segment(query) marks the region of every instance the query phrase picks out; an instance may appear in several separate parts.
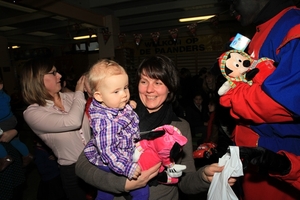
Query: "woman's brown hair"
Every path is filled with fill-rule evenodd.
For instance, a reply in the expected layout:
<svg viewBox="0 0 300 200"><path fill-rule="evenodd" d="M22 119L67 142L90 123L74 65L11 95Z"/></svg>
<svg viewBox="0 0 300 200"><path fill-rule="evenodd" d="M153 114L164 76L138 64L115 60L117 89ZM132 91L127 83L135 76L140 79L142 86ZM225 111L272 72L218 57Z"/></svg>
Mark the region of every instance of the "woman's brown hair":
<svg viewBox="0 0 300 200"><path fill-rule="evenodd" d="M54 63L52 59L48 58L36 58L30 60L25 63L22 69L21 76L21 84L22 94L25 102L29 104L33 104L36 103L41 106L45 106L46 104L46 100L53 100L53 98L49 93L45 87L44 82L44 75L51 71L54 66Z"/></svg>

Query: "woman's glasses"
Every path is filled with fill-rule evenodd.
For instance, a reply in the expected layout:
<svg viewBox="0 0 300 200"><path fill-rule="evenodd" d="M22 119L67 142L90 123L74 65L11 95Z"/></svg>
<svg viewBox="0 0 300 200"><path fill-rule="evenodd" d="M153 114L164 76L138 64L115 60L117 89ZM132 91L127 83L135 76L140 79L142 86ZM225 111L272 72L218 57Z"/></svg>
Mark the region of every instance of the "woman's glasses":
<svg viewBox="0 0 300 200"><path fill-rule="evenodd" d="M49 74L53 74L51 75L56 76L57 73L60 73L56 70L51 71L53 72L46 73Z"/></svg>

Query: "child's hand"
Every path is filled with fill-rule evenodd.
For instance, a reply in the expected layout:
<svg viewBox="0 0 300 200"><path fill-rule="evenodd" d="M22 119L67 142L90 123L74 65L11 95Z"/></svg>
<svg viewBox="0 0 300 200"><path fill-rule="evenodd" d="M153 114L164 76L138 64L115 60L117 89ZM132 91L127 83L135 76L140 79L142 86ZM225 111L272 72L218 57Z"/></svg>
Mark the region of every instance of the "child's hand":
<svg viewBox="0 0 300 200"><path fill-rule="evenodd" d="M0 142L5 142L7 143L11 141L18 133L16 129L10 129L12 130L4 131L0 138Z"/></svg>
<svg viewBox="0 0 300 200"><path fill-rule="evenodd" d="M138 179L138 178L141 174L141 169L139 165L138 165L132 177L134 179Z"/></svg>
<svg viewBox="0 0 300 200"><path fill-rule="evenodd" d="M134 110L136 108L137 104L134 100L129 100L129 104Z"/></svg>

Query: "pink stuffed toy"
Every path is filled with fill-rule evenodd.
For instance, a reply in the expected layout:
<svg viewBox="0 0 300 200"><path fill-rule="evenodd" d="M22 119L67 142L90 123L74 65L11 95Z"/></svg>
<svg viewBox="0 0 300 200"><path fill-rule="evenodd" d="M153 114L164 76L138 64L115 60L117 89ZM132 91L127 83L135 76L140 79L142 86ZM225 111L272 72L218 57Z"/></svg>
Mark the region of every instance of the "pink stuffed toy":
<svg viewBox="0 0 300 200"><path fill-rule="evenodd" d="M161 136L149 140L147 139L143 139L137 142L136 146L136 150L134 155L133 160L138 162L142 170L148 169L161 161L162 164L159 170L160 173L165 173L164 179L158 181L168 184L178 183L178 177L182 176L182 171L187 167L184 165L175 164L174 158L181 152L182 148L187 142L187 138L181 134L179 129L171 125L165 125L157 128L152 131L164 131L165 133Z"/></svg>

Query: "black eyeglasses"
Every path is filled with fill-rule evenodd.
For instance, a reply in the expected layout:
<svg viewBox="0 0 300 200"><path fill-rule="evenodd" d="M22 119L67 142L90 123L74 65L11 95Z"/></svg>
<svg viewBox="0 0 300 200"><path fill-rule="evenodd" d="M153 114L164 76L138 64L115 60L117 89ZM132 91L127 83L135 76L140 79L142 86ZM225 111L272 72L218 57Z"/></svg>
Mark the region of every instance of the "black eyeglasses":
<svg viewBox="0 0 300 200"><path fill-rule="evenodd" d="M53 71L46 74L53 74L51 75L56 76L57 73L60 73L56 70Z"/></svg>

